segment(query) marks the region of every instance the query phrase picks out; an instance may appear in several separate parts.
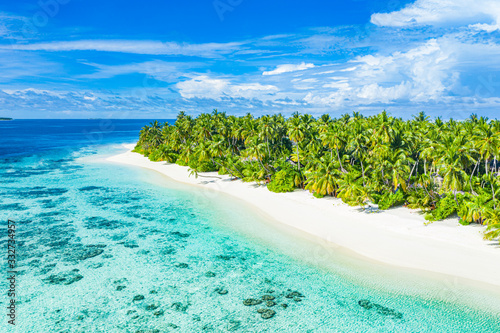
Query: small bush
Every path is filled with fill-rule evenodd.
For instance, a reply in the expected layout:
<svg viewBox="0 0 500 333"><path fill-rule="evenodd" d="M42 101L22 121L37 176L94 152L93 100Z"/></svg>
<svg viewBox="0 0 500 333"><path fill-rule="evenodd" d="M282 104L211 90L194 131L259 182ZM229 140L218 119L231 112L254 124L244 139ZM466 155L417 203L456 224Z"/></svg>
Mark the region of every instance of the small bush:
<svg viewBox="0 0 500 333"><path fill-rule="evenodd" d="M464 226L469 225L470 225L470 222L469 222L465 220L461 217L460 216L459 223L462 225L466 225Z"/></svg>
<svg viewBox="0 0 500 333"><path fill-rule="evenodd" d="M156 162L161 161L162 161L162 153L160 149L156 149L150 153L148 157L150 161Z"/></svg>
<svg viewBox="0 0 500 333"><path fill-rule="evenodd" d="M191 169L196 170L199 172L206 172L217 171L217 169L212 162L200 162L194 159L190 159L192 160L189 160L188 165Z"/></svg>
<svg viewBox="0 0 500 333"><path fill-rule="evenodd" d="M405 197L404 192L400 190L395 193L390 192L382 195L377 198L378 199L377 204L380 210L386 210L390 208L395 206L399 206L405 203Z"/></svg>
<svg viewBox="0 0 500 333"><path fill-rule="evenodd" d="M449 194L437 202L436 208L429 213L425 216L426 220L431 221L437 221L442 220L448 217L457 212L458 207L454 197L452 194Z"/></svg>
<svg viewBox="0 0 500 333"><path fill-rule="evenodd" d="M274 174L271 181L267 186L268 189L273 192L280 193L286 192L290 192L294 191L293 179L292 176L287 174L286 170L281 170Z"/></svg>
<svg viewBox="0 0 500 333"><path fill-rule="evenodd" d="M185 162L184 158L179 157L175 162L177 165L183 166L187 166L189 165Z"/></svg>

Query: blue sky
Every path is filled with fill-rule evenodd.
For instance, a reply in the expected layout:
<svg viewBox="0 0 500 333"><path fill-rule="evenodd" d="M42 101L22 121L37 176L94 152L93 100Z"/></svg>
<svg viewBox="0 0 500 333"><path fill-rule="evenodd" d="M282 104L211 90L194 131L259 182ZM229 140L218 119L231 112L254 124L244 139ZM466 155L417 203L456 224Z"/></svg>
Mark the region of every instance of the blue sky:
<svg viewBox="0 0 500 333"><path fill-rule="evenodd" d="M421 0L407 1L351 0L339 1L181 0L149 0L141 3L135 0L29 0L0 0L0 115L18 118L171 118L182 110L195 114L216 108L231 114L302 113L339 115L346 112L359 111L368 115L387 109L393 115L407 118L421 111L446 118L464 119L473 113L497 118L500 109L500 2L496 0Z"/></svg>

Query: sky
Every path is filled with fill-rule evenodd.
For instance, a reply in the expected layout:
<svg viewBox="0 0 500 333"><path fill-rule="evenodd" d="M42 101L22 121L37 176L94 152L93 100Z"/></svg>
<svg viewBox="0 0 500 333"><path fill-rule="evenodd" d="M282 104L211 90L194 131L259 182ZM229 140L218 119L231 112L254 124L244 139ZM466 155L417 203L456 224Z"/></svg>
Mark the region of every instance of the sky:
<svg viewBox="0 0 500 333"><path fill-rule="evenodd" d="M0 116L18 118L173 118L180 110L194 115L215 109L233 115L282 113L286 116L296 111L316 115L327 113L335 117L355 111L370 115L386 110L394 116L409 118L421 111L435 117L465 119L472 113L493 118L500 118L500 0L310 0L306 1L216 0L41 0L0 0Z"/></svg>

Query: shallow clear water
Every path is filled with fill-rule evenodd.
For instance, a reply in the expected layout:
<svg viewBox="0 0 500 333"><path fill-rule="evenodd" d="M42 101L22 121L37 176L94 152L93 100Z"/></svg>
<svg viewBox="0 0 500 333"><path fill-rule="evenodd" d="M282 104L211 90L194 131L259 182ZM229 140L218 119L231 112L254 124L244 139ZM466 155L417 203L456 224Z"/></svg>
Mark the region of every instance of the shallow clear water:
<svg viewBox="0 0 500 333"><path fill-rule="evenodd" d="M175 183L153 172L104 162L102 157L124 150L118 143L134 141L134 133L116 138L111 133L99 142L78 140L58 149L49 146L42 152L4 155L0 162L0 220L5 221L9 218L17 221L18 261L18 301L16 329L8 328L5 317L0 325L17 332L360 332L499 332L498 315L467 303L466 297L454 294L457 286L447 282L435 285L411 272L381 268L377 265L299 237L291 230L274 225L247 206L226 196ZM264 295L272 296L276 305L268 308L265 303L246 307L242 302L249 298L259 299ZM257 310L261 308L271 309L277 313L271 319L263 319ZM7 237L0 234L1 247L5 248ZM68 134L59 134L63 141Z"/></svg>

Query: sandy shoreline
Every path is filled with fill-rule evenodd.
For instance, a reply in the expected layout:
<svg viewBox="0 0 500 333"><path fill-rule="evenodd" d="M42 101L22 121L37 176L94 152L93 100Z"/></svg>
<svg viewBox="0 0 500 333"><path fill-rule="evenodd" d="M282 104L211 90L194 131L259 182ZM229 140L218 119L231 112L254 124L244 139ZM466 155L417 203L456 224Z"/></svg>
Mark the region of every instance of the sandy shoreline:
<svg viewBox="0 0 500 333"><path fill-rule="evenodd" d="M463 227L453 220L438 222L425 226L425 220L417 212L402 208L377 213L367 214L354 207L349 207L337 199L330 198L316 199L309 192L300 190L294 192L277 194L251 183L245 183L239 180L231 181L228 176L220 176L215 173L203 173L203 175L220 177L220 179L189 176L188 168L163 162L152 162L138 153L128 152L107 158L107 161L137 166L157 171L176 181L220 191L238 198L256 207L272 218L277 221L326 240L336 245L346 248L371 259L392 265L450 275L493 285L500 286L500 248L493 242L484 241L481 234L482 228L473 226ZM132 149L134 145L127 145L127 149Z"/></svg>

